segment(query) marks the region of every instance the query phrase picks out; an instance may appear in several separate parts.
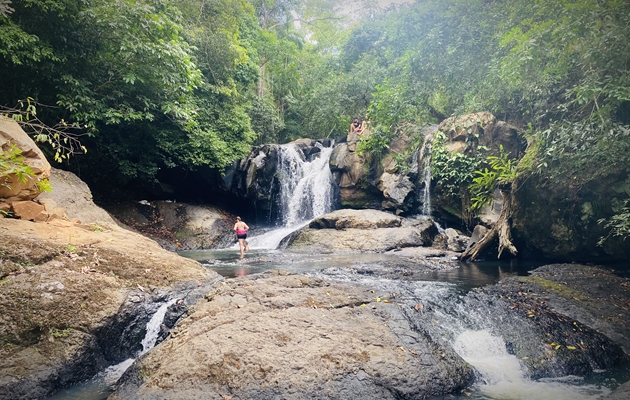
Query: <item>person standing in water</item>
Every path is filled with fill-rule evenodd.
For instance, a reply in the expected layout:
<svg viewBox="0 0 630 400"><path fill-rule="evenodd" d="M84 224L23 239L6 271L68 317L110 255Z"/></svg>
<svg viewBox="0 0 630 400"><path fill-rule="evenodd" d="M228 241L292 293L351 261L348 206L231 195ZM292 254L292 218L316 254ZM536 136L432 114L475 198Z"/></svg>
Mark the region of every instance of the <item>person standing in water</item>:
<svg viewBox="0 0 630 400"><path fill-rule="evenodd" d="M247 232L249 229L248 225L242 221L240 217L236 216L236 222L233 228L236 234L239 244L240 254L240 258L244 258L244 252L249 251L249 247L247 241L246 242L247 236Z"/></svg>

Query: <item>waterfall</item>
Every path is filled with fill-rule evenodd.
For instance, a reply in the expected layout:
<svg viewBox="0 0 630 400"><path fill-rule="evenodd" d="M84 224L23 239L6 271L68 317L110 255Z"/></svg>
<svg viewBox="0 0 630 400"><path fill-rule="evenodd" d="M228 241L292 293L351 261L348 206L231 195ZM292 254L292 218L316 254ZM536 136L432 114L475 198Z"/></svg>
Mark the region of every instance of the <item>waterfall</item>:
<svg viewBox="0 0 630 400"><path fill-rule="evenodd" d="M125 372L134 362L137 358L131 358L107 368L96 375L92 379L70 387L63 388L54 395L48 398L50 400L71 400L94 399L105 399L111 394L112 388ZM166 303L162 304L152 316L146 326L146 333L142 343L143 349L135 356L138 357L154 347L159 335L160 327L169 306L175 303L176 298Z"/></svg>
<svg viewBox="0 0 630 400"><path fill-rule="evenodd" d="M168 308L177 301L177 299L173 299L168 302L161 305L160 307L154 314L147 324L146 329L146 333L141 343L143 347L143 349L140 354L141 355L145 353L155 346L155 344L157 341L160 330L161 325L163 321Z"/></svg>
<svg viewBox="0 0 630 400"><path fill-rule="evenodd" d="M278 220L283 225L279 228L259 236L248 238L250 249L276 249L284 237L306 225L312 219L330 212L334 210L334 183L329 163L333 148L316 143L320 150L311 160L307 160L295 144L281 145L278 154L278 164L276 177L279 190L278 194L277 209Z"/></svg>
<svg viewBox="0 0 630 400"><path fill-rule="evenodd" d="M329 160L333 149L324 147L317 143L321 151L310 161L305 160L301 151L293 144L280 146L277 177L280 190L279 197L279 216L284 227L293 227L303 222L332 211L333 207L333 180L329 165Z"/></svg>
<svg viewBox="0 0 630 400"><path fill-rule="evenodd" d="M454 350L478 372L479 380L477 386L479 390L493 399L516 400L524 399L531 400L584 400L596 398L609 393L608 389L590 385L576 386L567 384L567 380L580 381L579 377L566 377L561 380L548 379L537 381L533 381L527 377L518 359L513 355L508 354L504 340L491 334L486 330L476 331L466 330L457 337L453 345Z"/></svg>
<svg viewBox="0 0 630 400"><path fill-rule="evenodd" d="M422 174L424 186L419 200L422 202L422 215L427 216L431 216L432 211L431 202L431 182L432 178L431 163L431 147L434 135L437 130L437 126L430 126L424 130L424 142L419 152L418 161L423 163L423 170Z"/></svg>
<svg viewBox="0 0 630 400"><path fill-rule="evenodd" d="M423 203L422 211L422 215L430 216L432 212L431 205L431 178L432 180L431 171L431 159L430 155L431 147L430 143L425 146L428 150L428 156L425 157L424 168L424 185L422 197L422 205Z"/></svg>
<svg viewBox="0 0 630 400"><path fill-rule="evenodd" d="M160 327L163 321L168 308L179 299L173 299L168 302L161 305L148 322L146 328L146 333L141 343L143 348L138 355L139 356L145 353L155 346L160 331ZM109 367L99 375L101 375L106 384L112 386L133 363L137 357L135 358L130 358L118 364Z"/></svg>

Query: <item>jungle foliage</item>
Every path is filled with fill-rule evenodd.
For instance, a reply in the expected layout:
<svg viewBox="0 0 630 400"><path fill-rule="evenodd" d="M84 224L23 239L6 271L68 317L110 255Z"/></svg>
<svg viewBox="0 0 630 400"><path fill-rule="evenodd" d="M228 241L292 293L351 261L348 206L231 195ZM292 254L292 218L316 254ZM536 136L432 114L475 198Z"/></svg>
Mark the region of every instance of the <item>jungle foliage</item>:
<svg viewBox="0 0 630 400"><path fill-rule="evenodd" d="M580 171L587 180L611 170L630 170L627 134L630 122L630 3L624 0L423 0L379 10L360 0L349 14L343 3L332 0L30 0L0 0L0 105L11 108L31 95L39 105L37 117L53 126L60 121L90 134L81 140L89 152L71 159L72 166L88 180L109 179L120 185L136 180L152 180L160 168L224 167L247 152L252 144L289 141L301 137L319 138L345 136L352 117L369 118L372 134L360 149L375 153L383 152L405 125L425 126L453 115L487 111L529 133L531 141L537 143L535 155L529 157L531 170L561 181L568 171ZM436 172L445 176L441 185L472 183L475 171L491 165L477 160L448 160L454 168Z"/></svg>
<svg viewBox="0 0 630 400"><path fill-rule="evenodd" d="M571 186L582 185L611 173L630 172L627 134L630 122L630 46L626 39L630 33L630 3L618 0L499 1L495 0L449 1L416 1L415 4L376 17L353 30L342 51L348 60L343 65L351 65L357 56L377 60L384 71L382 82L376 85L368 107L370 118L376 130L394 133L400 124L411 122L419 124L437 123L448 116L487 111L527 132L531 146L526 162L518 168L502 156L478 161L447 153L436 142L433 149L433 173L438 185L454 196L466 201L469 190L473 192L471 206L479 206L487 201L490 190L507 182L501 176L515 177L524 171L542 174L560 187L572 179ZM619 226L627 214L612 210L615 216L608 220L608 227ZM376 143L377 150L387 143ZM480 172L475 175L468 164Z"/></svg>

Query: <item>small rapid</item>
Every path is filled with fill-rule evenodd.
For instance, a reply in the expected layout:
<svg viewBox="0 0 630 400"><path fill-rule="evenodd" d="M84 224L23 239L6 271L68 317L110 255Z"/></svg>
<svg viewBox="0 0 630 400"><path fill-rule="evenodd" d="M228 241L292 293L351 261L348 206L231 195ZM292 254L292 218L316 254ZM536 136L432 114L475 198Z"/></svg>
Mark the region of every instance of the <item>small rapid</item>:
<svg viewBox="0 0 630 400"><path fill-rule="evenodd" d="M453 394L451 398L462 398L478 400L597 400L611 393L610 386L615 387L616 369L606 370L597 370L588 377L567 375L555 378L532 379L526 365L509 350L512 346L500 333L517 327L507 327L501 325L514 325L515 321L501 315L501 309L481 306L469 292L461 292L460 283L439 281L410 281L386 280L372 276L362 276L334 273L333 279L358 283L374 288L376 293L391 293L402 305L403 313L411 323L445 348L450 348L475 369L475 383L461 394ZM448 279L448 275L442 274L437 280Z"/></svg>
<svg viewBox="0 0 630 400"><path fill-rule="evenodd" d="M467 362L475 368L477 375L477 382L475 387L479 392L476 397L481 399L522 400L588 400L597 399L610 393L610 388L589 384L584 384L583 378L571 376L558 379L547 379L535 381L528 377L526 369L515 356L508 353L506 344L502 337L492 335L488 330L466 330L457 336L453 344L454 350Z"/></svg>
<svg viewBox="0 0 630 400"><path fill-rule="evenodd" d="M62 389L48 399L50 400L97 400L106 399L111 392L111 388L120 378L136 359L147 352L154 347L158 339L160 329L167 311L169 307L179 299L175 298L161 305L153 315L146 325L146 333L141 343L143 348L134 358L130 358L107 368L88 381L74 386Z"/></svg>

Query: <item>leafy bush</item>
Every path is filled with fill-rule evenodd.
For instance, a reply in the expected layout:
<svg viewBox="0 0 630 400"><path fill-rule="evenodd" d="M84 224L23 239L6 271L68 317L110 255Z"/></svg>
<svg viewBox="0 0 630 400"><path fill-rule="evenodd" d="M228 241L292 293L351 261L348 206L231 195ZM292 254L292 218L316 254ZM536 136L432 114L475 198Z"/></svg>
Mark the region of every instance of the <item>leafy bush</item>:
<svg viewBox="0 0 630 400"><path fill-rule="evenodd" d="M605 228L610 229L609 235L600 238L597 245L602 246L610 237L621 237L625 243L626 239L630 237L630 200L625 200L624 205L618 213L607 219L600 219L597 223L603 224Z"/></svg>
<svg viewBox="0 0 630 400"><path fill-rule="evenodd" d="M445 133L437 132L432 145L431 162L432 178L439 184L443 191L448 197L455 198L459 197L463 189L467 190L472 183L475 176L475 172L484 160L481 151L471 155L455 152L450 152L445 145L446 141Z"/></svg>
<svg viewBox="0 0 630 400"><path fill-rule="evenodd" d="M441 132L437 132L432 145L431 160L431 164L432 178L437 182L436 185L448 200L455 206L458 201L460 204L460 208L462 221L470 228L474 218L470 203L470 187L477 171L484 161L483 153L486 149L482 146L478 146L475 152L469 155L462 153L449 151L445 144L446 140L445 134Z"/></svg>
<svg viewBox="0 0 630 400"><path fill-rule="evenodd" d="M486 167L481 170L475 171L476 176L473 180L470 189L473 194L471 208L476 211L479 210L485 205L490 203L492 199L492 194L496 187L500 188L513 182L518 177L519 171L517 162L509 158L509 154L505 152L501 144L499 149L500 153L498 156L487 156L487 163L490 168Z"/></svg>

